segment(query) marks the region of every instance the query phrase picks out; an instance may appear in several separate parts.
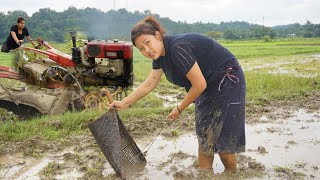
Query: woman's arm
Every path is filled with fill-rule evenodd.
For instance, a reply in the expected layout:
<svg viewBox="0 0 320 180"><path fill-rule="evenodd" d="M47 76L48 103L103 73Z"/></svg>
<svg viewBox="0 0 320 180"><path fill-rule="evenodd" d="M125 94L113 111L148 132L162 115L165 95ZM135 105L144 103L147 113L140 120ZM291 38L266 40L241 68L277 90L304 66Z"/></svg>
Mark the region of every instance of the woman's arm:
<svg viewBox="0 0 320 180"><path fill-rule="evenodd" d="M191 82L192 86L187 94L183 100L180 105L179 105L175 108L172 111L168 116L169 121L170 120L174 120L177 119L180 113L179 111L181 111L181 112L199 97L202 93L207 87L207 83L197 62L195 62L195 63L187 74L186 76L189 80Z"/></svg>
<svg viewBox="0 0 320 180"><path fill-rule="evenodd" d="M140 99L144 97L154 89L158 84L160 80L163 73L163 70L161 69L152 69L149 75L145 81L141 84L140 84L136 90L132 92L129 96L125 98L121 101L114 101L113 103L109 104L109 107L114 107L114 106L120 109L123 109L133 104Z"/></svg>
<svg viewBox="0 0 320 180"><path fill-rule="evenodd" d="M27 40L35 47L35 45L31 37L29 36L27 36Z"/></svg>
<svg viewBox="0 0 320 180"><path fill-rule="evenodd" d="M207 83L198 64L196 62L187 74L186 76L190 82L191 82L192 86L187 94L179 106L177 107L182 111L187 107L199 97L206 88L207 87Z"/></svg>

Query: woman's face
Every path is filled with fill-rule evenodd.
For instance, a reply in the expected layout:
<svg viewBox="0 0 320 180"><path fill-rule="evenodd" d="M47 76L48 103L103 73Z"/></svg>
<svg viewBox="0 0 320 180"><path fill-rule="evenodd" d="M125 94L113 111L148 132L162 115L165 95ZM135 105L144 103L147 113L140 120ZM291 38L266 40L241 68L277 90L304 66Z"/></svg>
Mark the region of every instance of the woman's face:
<svg viewBox="0 0 320 180"><path fill-rule="evenodd" d="M18 22L18 27L19 29L23 29L25 26L25 21L23 19L19 24Z"/></svg>
<svg viewBox="0 0 320 180"><path fill-rule="evenodd" d="M136 38L135 43L136 46L145 57L149 58L154 60L159 58L160 56L164 56L165 54L163 41L159 32L157 31L155 35L143 34Z"/></svg>

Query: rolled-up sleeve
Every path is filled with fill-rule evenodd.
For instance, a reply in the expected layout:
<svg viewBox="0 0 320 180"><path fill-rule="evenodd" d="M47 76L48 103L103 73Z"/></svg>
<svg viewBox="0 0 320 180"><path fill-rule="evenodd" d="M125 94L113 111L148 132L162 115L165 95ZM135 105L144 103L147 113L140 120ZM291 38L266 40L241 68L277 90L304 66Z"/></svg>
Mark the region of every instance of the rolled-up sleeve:
<svg viewBox="0 0 320 180"><path fill-rule="evenodd" d="M192 49L192 45L191 43L186 41L182 41L182 42L175 43L172 48L173 52L174 63L181 72L185 75L188 73L195 63L197 61L193 51Z"/></svg>

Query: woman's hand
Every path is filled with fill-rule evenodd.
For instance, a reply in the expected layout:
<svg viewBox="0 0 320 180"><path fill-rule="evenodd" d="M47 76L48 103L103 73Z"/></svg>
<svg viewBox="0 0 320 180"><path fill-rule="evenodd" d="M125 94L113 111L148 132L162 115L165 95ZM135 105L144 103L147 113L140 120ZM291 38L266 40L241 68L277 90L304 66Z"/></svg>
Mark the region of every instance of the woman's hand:
<svg viewBox="0 0 320 180"><path fill-rule="evenodd" d="M23 45L23 40L19 40L16 42L20 47L22 43Z"/></svg>
<svg viewBox="0 0 320 180"><path fill-rule="evenodd" d="M108 109L114 108L114 107L119 110L127 108L129 105L130 104L128 104L123 101L114 101L110 104L108 104Z"/></svg>
<svg viewBox="0 0 320 180"><path fill-rule="evenodd" d="M178 118L180 114L179 110L178 110L176 106L167 117L167 118L169 121L173 121L177 119L178 119Z"/></svg>

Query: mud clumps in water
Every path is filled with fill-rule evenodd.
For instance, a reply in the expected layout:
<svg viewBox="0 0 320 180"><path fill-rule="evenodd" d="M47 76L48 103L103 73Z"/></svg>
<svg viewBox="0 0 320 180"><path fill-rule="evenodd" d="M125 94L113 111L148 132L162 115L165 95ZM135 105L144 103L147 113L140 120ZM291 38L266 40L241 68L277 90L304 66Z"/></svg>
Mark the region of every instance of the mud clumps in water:
<svg viewBox="0 0 320 180"><path fill-rule="evenodd" d="M270 127L271 128L267 128L267 131L271 133L280 132L280 128Z"/></svg>
<svg viewBox="0 0 320 180"><path fill-rule="evenodd" d="M248 163L248 167L251 169L257 170L261 170L264 171L265 170L265 166L260 163L259 163L255 161L249 161Z"/></svg>
<svg viewBox="0 0 320 180"><path fill-rule="evenodd" d="M251 159L251 157L240 154L238 154L237 157L237 161L239 169L244 169L249 168L253 170L263 171L265 170L265 166L262 164L253 159Z"/></svg>
<svg viewBox="0 0 320 180"><path fill-rule="evenodd" d="M80 179L104 179L104 177L102 173L103 172L98 169L94 168L87 168L85 173L83 177Z"/></svg>
<svg viewBox="0 0 320 180"><path fill-rule="evenodd" d="M231 179L235 178L238 179L240 178L241 179L257 177L262 177L266 174L265 169L266 169L264 165L248 156L246 156L242 154L238 154L237 157L237 161L238 167L237 171L231 172L225 172L221 174L215 175L216 176L223 178Z"/></svg>
<svg viewBox="0 0 320 180"><path fill-rule="evenodd" d="M106 176L106 179L111 180L120 180L120 178L115 174L110 174Z"/></svg>
<svg viewBox="0 0 320 180"><path fill-rule="evenodd" d="M176 138L180 136L181 134L179 130L175 130L169 131L167 130L163 132L162 131L161 135L167 138Z"/></svg>
<svg viewBox="0 0 320 180"><path fill-rule="evenodd" d="M190 157L194 157L181 151L180 151L176 153L174 153L170 155L171 159L185 159Z"/></svg>
<svg viewBox="0 0 320 180"><path fill-rule="evenodd" d="M298 143L294 141L288 141L287 144L290 145L296 145Z"/></svg>
<svg viewBox="0 0 320 180"><path fill-rule="evenodd" d="M300 108L307 109L310 111L309 113L319 110L320 102L318 99L320 99L320 92L316 90L312 90L314 91L305 92L305 95L295 95L289 99L275 100L270 101L266 99L256 99L259 103L249 100L246 104L246 124L268 123L272 123L279 119L283 119L290 118L294 115L290 112ZM262 115L268 116L267 120L259 120Z"/></svg>
<svg viewBox="0 0 320 180"><path fill-rule="evenodd" d="M175 179L231 179L242 179L251 178L262 177L266 174L265 169L266 169L264 165L259 162L258 162L250 157L240 154L239 154L237 159L238 161L238 170L234 171L228 171L216 174L215 175L213 170L202 170L198 168L198 164L197 160L194 160L194 163L188 167L184 167L184 168L179 167L175 164L172 165L167 173L167 174L171 174L174 178ZM179 153L174 153L170 155L171 159L175 158L175 160L181 160L189 157L191 156L182 152L177 152Z"/></svg>
<svg viewBox="0 0 320 180"><path fill-rule="evenodd" d="M261 114L249 115L249 119L253 116L257 116L256 121L257 125L249 120L248 126L249 133L248 140L249 149L246 153L238 155L238 170L235 172L222 172L224 169L218 158L214 167L215 173L221 173L211 176L216 179L248 179L252 178L257 179L260 177L267 179L287 179L312 178L319 179L319 173L318 166L319 159L315 156L310 157L306 156L307 159L296 159L295 154L300 152L310 154L317 151L320 143L320 139L317 130L320 117L320 112L308 115L309 112L293 110L286 107L274 106L279 104L271 102L270 107L260 109L263 113L263 119L261 120ZM45 141L39 137L30 138L21 142L12 142L0 141L0 154L5 151L7 155L17 151L26 151L29 156L40 156L45 155L45 162L52 161L61 165L63 175L59 174L61 170L58 167L57 174L52 177L46 176L45 179L55 178L60 179L118 179L97 146L93 137L86 134L66 137L61 144L54 142ZM170 134L174 129L178 129L181 133L178 138L173 137L172 139L165 137L157 138L147 157L149 163L146 170L139 177L143 176L147 179L157 179L156 175L160 174L162 179L212 179L209 172L200 173L195 155L197 154L198 150L195 146L196 138L194 134L190 137L183 134L189 129L194 133L194 115L190 113L181 114L180 120L173 123L171 127L165 128L163 132L168 131ZM146 118L144 117L127 117L125 124L135 128L131 129L136 140L140 137L155 135L164 124L167 112ZM15 166L34 169L38 163L30 164L29 159L40 159L38 158L24 157L22 162L14 161L13 168L7 167L11 159L8 159L0 163L0 172L7 172L7 169L15 170ZM60 127L59 119L52 118L52 122L45 126ZM6 174L3 179L8 179L20 176L19 172ZM316 136L308 136L309 132L314 132ZM299 128L308 125L309 129ZM300 161L309 163L310 164L298 163ZM281 118L291 117L288 120ZM47 166L45 163L41 168ZM295 104L294 100L290 105ZM285 149L286 146L292 149ZM276 112L274 108L279 108ZM140 145L144 147L145 143ZM34 174L33 176L41 176ZM275 152L278 153L275 157Z"/></svg>
<svg viewBox="0 0 320 180"><path fill-rule="evenodd" d="M173 174L174 179L177 180L191 179L195 179L195 175L191 172L181 171L183 170L176 172Z"/></svg>
<svg viewBox="0 0 320 180"><path fill-rule="evenodd" d="M44 154L47 150L56 151L60 149L54 144L48 143L41 138L36 136L37 137L30 138L22 143L19 149L23 151L24 155L27 156L39 157Z"/></svg>
<svg viewBox="0 0 320 180"><path fill-rule="evenodd" d="M194 158L195 156L185 153L181 151L175 153L173 153L169 155L170 159L159 164L158 167L159 170L163 169L164 167L170 165L168 164L173 164L174 162L178 162L185 159L190 158ZM175 172L179 169L175 167L177 166L172 166L170 167L171 171Z"/></svg>
<svg viewBox="0 0 320 180"><path fill-rule="evenodd" d="M79 156L74 153L67 153L63 154L63 157L65 161L78 160L79 158Z"/></svg>
<svg viewBox="0 0 320 180"><path fill-rule="evenodd" d="M295 165L296 168L300 168L304 169L306 167L307 163L301 162L297 162Z"/></svg>
<svg viewBox="0 0 320 180"><path fill-rule="evenodd" d="M262 154L264 154L268 153L265 147L261 146L260 145L257 149L258 152Z"/></svg>
<svg viewBox="0 0 320 180"><path fill-rule="evenodd" d="M178 170L178 168L174 165L170 167L170 171L166 173L169 174L171 173L174 179L177 180L184 180L201 179L212 179L214 175L213 170L202 170L197 167L192 168L192 167L185 168L182 170Z"/></svg>
<svg viewBox="0 0 320 180"><path fill-rule="evenodd" d="M301 172L297 172L287 167L276 166L274 169L274 170L277 174L278 177L285 179L302 179L306 176L305 174Z"/></svg>
<svg viewBox="0 0 320 180"><path fill-rule="evenodd" d="M319 169L319 167L315 165L312 166L312 167L314 171L318 171Z"/></svg>
<svg viewBox="0 0 320 180"><path fill-rule="evenodd" d="M58 174L59 174L63 173L61 172L63 168L64 167L60 164L55 162L50 162L48 165L39 172L40 177L44 179L52 178Z"/></svg>
<svg viewBox="0 0 320 180"><path fill-rule="evenodd" d="M82 137L81 140L83 142L72 149L71 152L67 152L62 155L64 162L65 166L70 170L76 169L79 170L81 175L83 176L79 179L105 179L105 178L103 174L103 170L105 169L104 164L108 162L107 161L105 157L103 156L98 147L94 142L93 138L86 137ZM76 136L74 139L78 139Z"/></svg>

